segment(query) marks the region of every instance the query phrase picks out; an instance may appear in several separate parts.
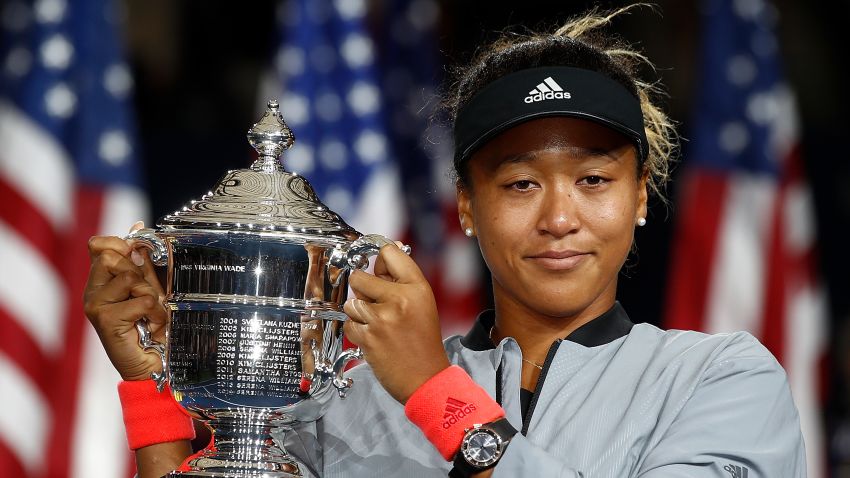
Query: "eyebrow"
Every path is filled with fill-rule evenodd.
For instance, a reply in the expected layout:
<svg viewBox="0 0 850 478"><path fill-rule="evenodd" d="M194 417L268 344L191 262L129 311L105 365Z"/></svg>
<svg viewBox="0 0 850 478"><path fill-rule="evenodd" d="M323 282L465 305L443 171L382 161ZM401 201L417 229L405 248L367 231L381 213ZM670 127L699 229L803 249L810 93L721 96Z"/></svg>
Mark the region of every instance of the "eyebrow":
<svg viewBox="0 0 850 478"><path fill-rule="evenodd" d="M618 161L622 158L610 154L612 150L608 150L601 148L586 148L574 146L564 146L555 148L543 149L508 155L501 158L501 163L517 163L530 162L536 160L539 154L545 152L555 150L565 150L572 153L574 158L579 159L588 156L596 158L601 157L606 157L614 161Z"/></svg>

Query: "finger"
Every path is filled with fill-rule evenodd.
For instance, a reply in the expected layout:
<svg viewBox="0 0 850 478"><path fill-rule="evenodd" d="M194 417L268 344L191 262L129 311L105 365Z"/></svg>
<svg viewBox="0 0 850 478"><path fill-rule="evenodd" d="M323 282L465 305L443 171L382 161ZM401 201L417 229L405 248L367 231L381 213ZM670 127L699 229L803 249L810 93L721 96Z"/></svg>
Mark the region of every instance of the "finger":
<svg viewBox="0 0 850 478"><path fill-rule="evenodd" d="M363 347L365 337L367 333L367 326L363 324L347 319L343 325L344 334L348 341L359 347Z"/></svg>
<svg viewBox="0 0 850 478"><path fill-rule="evenodd" d="M159 307L158 310L153 310L142 318L147 319L147 324L150 331L152 339L157 342L165 343L167 339L166 333L168 321L168 314L164 307Z"/></svg>
<svg viewBox="0 0 850 478"><path fill-rule="evenodd" d="M140 268L142 274L146 281L152 285L158 292L159 297L163 298L165 294L164 290L159 280L155 266L150 257L150 250L138 243L136 243L130 257L133 263Z"/></svg>
<svg viewBox="0 0 850 478"><path fill-rule="evenodd" d="M385 262L385 257L381 254L379 249L379 254L376 256L372 270L373 274L386 280L394 281L396 278L392 277ZM386 245L382 247L389 247L389 245Z"/></svg>
<svg viewBox="0 0 850 478"><path fill-rule="evenodd" d="M128 232L130 235L134 232L144 228L144 222L142 221L136 221L130 228Z"/></svg>
<svg viewBox="0 0 850 478"><path fill-rule="evenodd" d="M88 279L87 289L100 287L110 281L113 277L126 272L134 273L143 279L144 273L126 257L111 249L106 249L93 259Z"/></svg>
<svg viewBox="0 0 850 478"><path fill-rule="evenodd" d="M159 292L137 274L130 272L125 272L116 276L105 284L99 287L87 290L85 299L86 303L87 313L90 313L103 305L122 302L135 297L149 296L160 303Z"/></svg>
<svg viewBox="0 0 850 478"><path fill-rule="evenodd" d="M375 261L375 265L373 269L374 273L378 276L384 278L388 280L393 280L390 275L386 265L383 258L379 254ZM400 249L405 246L403 242L399 241L393 241L393 243ZM409 256L406 252L405 254Z"/></svg>
<svg viewBox="0 0 850 478"><path fill-rule="evenodd" d="M149 296L143 296L117 303L103 305L94 321L98 330L127 330L135 326L135 322L143 318L147 319L152 332L161 330L167 322L167 312L163 306L153 298Z"/></svg>
<svg viewBox="0 0 850 478"><path fill-rule="evenodd" d="M354 321L365 325L374 319L374 315L369 309L367 305L363 300L357 299L350 299L344 304L343 309L350 319Z"/></svg>
<svg viewBox="0 0 850 478"><path fill-rule="evenodd" d="M143 244L133 239L127 239L125 242L129 245L131 250L130 255L130 259L132 263L141 268L144 277L151 285L157 289L161 300L165 295L164 289L161 284L154 265L150 257L151 250ZM138 221L133 224L129 230L129 234L133 233L146 227L143 221Z"/></svg>
<svg viewBox="0 0 850 478"><path fill-rule="evenodd" d="M349 285L354 292L357 299L363 300L369 302L382 302L388 300L390 296L399 285L390 280L375 276L363 271L354 270L349 278Z"/></svg>
<svg viewBox="0 0 850 478"><path fill-rule="evenodd" d="M371 301L371 299L365 295L352 288L353 289L351 289L354 294L355 298L362 300Z"/></svg>
<svg viewBox="0 0 850 478"><path fill-rule="evenodd" d="M144 265L145 260L143 254L136 245L135 239L128 238L124 240L130 247L131 251L130 256L131 261L136 265L140 267ZM135 232L144 228L144 221L137 221L129 228L128 234L131 235Z"/></svg>
<svg viewBox="0 0 850 478"><path fill-rule="evenodd" d="M111 250L123 256L127 256L131 253L131 248L127 241L115 236L92 236L88 242L88 246L90 257L92 260L105 251Z"/></svg>
<svg viewBox="0 0 850 478"><path fill-rule="evenodd" d="M424 277L421 271L414 261L395 244L389 244L382 247L379 252L375 265L375 274L379 276L390 276L394 281L402 283L410 283L422 280Z"/></svg>

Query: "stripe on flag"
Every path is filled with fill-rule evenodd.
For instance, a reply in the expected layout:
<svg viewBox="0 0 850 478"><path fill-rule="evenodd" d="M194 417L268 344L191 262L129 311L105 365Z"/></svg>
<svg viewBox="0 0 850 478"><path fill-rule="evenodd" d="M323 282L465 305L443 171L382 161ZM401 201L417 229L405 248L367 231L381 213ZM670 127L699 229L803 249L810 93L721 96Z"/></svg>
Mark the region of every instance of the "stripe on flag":
<svg viewBox="0 0 850 478"><path fill-rule="evenodd" d="M0 276L0 378L4 395L0 418L0 470L20 478L112 478L130 475L130 461L115 386L119 379L83 313L82 293L89 268L87 241L94 234L123 234L131 223L146 218L147 207L140 185L140 170L133 147L134 125L129 111L132 82L121 58L113 0L81 0L73 2L5 1L0 28L0 243L0 261L5 269Z"/></svg>
<svg viewBox="0 0 850 478"><path fill-rule="evenodd" d="M55 138L36 125L29 117L11 104L0 97L0 174L8 181L14 181L17 191L22 195L58 230L67 225L71 218L71 200L74 182L73 164L65 151Z"/></svg>
<svg viewBox="0 0 850 478"><path fill-rule="evenodd" d="M15 272L0 274L0 305L9 313L37 344L44 353L53 352L60 347L64 326L62 319L65 308L65 285L60 275L25 239L20 237L4 224L0 223L0 260L5 270Z"/></svg>
<svg viewBox="0 0 850 478"><path fill-rule="evenodd" d="M816 248L813 205L799 154L797 114L793 98L783 80L774 30L775 12L769 2L757 2L744 9L740 1L705 1L702 80L680 193L665 322L668 327L720 332L747 330L757 337L784 366L799 414L806 447L809 478L825 476L824 454L818 380L820 360L825 350L826 301L816 270Z"/></svg>
<svg viewBox="0 0 850 478"><path fill-rule="evenodd" d="M737 330L747 330L758 336L762 335L763 298L765 293L764 274L767 259L763 252L770 236L771 216L763 212L771 210L776 198L776 184L770 177L737 175L728 178L728 186L717 233L717 254L714 258L713 272L709 286L706 316L707 320L702 328L710 333L727 332ZM750 291L746 294L741 294L742 284Z"/></svg>
<svg viewBox="0 0 850 478"><path fill-rule="evenodd" d="M41 392L34 385L29 377L22 373L20 369L4 355L0 352L0 383L4 384L4 406L0 407L0 441L10 448L21 465L34 475L41 467L44 457L44 445L50 426L50 409Z"/></svg>

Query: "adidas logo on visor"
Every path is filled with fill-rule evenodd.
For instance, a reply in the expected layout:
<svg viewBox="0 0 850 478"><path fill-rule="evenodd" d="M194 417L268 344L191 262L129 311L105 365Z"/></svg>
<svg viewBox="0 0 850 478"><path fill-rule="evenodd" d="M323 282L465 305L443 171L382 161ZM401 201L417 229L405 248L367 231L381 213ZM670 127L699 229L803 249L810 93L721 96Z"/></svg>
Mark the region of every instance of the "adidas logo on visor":
<svg viewBox="0 0 850 478"><path fill-rule="evenodd" d="M550 76L537 85L536 88L530 91L528 96L524 98L524 102L529 104L535 102L543 101L553 99L570 99L571 97L570 92L565 92L561 86Z"/></svg>

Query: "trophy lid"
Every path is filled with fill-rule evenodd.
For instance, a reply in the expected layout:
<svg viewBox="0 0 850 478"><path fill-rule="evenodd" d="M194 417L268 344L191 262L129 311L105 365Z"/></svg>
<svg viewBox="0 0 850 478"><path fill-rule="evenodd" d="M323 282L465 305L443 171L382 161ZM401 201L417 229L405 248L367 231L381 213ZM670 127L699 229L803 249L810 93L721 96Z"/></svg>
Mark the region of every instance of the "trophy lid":
<svg viewBox="0 0 850 478"><path fill-rule="evenodd" d="M294 143L294 135L283 119L276 100L269 100L264 116L248 131L248 141L260 156L249 168L228 171L212 190L197 200L193 200L181 209L160 219L157 225L165 230L184 229L195 229L252 232L267 232L272 231L287 234L322 236L352 241L361 235L320 201L308 181L298 174L285 171L281 163L280 155Z"/></svg>

